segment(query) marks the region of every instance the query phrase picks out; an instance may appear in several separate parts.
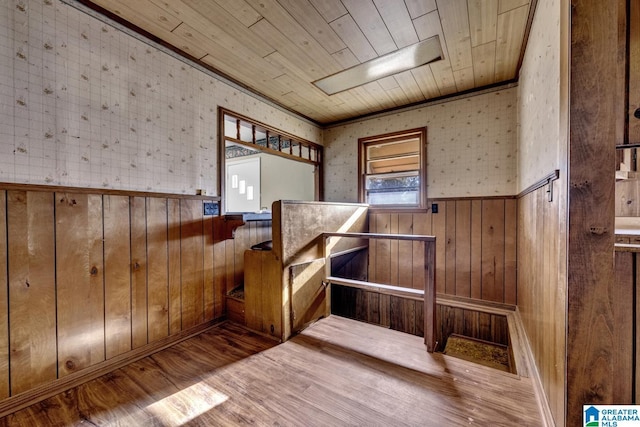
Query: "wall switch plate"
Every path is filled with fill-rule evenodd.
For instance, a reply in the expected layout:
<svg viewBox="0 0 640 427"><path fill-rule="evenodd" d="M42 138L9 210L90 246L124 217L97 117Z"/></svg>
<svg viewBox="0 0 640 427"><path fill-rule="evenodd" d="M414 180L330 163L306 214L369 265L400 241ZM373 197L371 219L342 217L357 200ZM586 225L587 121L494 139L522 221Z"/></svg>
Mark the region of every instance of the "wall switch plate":
<svg viewBox="0 0 640 427"><path fill-rule="evenodd" d="M437 203L433 203L431 206L431 211L433 214L437 214L438 212L438 205Z"/></svg>
<svg viewBox="0 0 640 427"><path fill-rule="evenodd" d="M204 215L219 215L219 204L214 202L206 202L203 204L204 208Z"/></svg>

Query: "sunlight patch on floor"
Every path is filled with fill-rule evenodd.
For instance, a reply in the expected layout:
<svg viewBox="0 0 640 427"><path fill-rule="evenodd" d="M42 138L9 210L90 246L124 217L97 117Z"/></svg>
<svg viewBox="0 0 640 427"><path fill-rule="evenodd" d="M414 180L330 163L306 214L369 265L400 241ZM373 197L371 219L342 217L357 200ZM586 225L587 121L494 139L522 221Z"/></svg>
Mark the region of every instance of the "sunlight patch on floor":
<svg viewBox="0 0 640 427"><path fill-rule="evenodd" d="M166 426L180 426L196 418L228 400L229 396L216 390L201 382L200 382L164 398L148 406L147 409L151 413Z"/></svg>

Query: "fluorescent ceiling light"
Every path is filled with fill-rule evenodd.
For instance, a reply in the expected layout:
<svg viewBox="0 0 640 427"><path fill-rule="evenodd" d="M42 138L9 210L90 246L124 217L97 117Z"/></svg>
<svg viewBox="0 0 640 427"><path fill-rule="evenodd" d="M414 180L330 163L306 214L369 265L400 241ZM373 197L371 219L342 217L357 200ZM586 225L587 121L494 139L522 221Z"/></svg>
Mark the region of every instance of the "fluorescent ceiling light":
<svg viewBox="0 0 640 427"><path fill-rule="evenodd" d="M386 55L382 56L313 82L319 88L329 95L344 91L382 78L408 70L442 59L442 51L438 35Z"/></svg>

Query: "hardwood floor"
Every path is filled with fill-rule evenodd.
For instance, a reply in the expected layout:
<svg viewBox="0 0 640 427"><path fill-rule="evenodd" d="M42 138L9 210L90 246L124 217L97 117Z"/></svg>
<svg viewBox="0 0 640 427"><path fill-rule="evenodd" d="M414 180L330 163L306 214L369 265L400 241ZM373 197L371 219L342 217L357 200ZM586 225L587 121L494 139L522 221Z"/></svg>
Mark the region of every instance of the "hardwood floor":
<svg viewBox="0 0 640 427"><path fill-rule="evenodd" d="M181 425L206 426L246 425L313 426L353 425L370 426L538 426L541 422L530 379L506 373L437 353L427 354L422 338L332 315L316 323L286 343L279 344L230 322L220 324L200 335L85 384L1 419L0 426L69 425L129 426L177 426Z"/></svg>

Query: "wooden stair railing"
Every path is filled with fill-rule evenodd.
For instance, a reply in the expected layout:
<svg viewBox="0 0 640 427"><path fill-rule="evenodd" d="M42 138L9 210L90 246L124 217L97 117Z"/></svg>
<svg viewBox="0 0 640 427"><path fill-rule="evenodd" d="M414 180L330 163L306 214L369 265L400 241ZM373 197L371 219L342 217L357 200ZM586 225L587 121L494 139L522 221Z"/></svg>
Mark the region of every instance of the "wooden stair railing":
<svg viewBox="0 0 640 427"><path fill-rule="evenodd" d="M436 318L435 255L436 249L435 244L436 240L434 236L397 234L357 233L324 232L323 236L325 264L325 283L358 288L395 296L423 301L424 317L424 341L428 352L434 352L436 345ZM425 275L424 290L371 282L336 277L331 275L331 250L334 245L330 242L332 237L364 239L382 239L424 242L425 248L424 252L425 256L424 263Z"/></svg>

